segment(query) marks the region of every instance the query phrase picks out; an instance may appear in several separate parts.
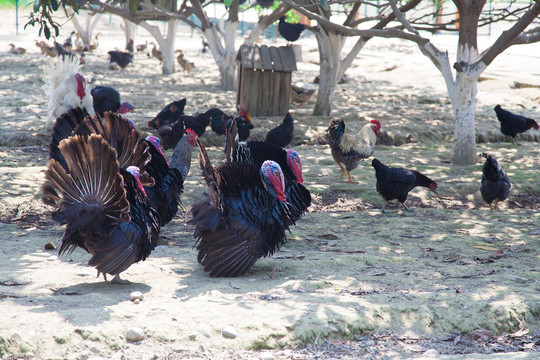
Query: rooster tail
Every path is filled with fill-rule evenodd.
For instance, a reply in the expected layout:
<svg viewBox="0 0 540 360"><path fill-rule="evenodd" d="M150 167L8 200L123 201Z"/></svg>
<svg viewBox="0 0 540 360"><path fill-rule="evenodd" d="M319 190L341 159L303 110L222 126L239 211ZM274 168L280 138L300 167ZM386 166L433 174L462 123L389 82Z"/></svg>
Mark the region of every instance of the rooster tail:
<svg viewBox="0 0 540 360"><path fill-rule="evenodd" d="M71 230L103 235L115 224L122 221L130 222L130 206L126 196L122 177L119 173L119 165L116 159L116 151L99 135L94 134L87 137L76 135L61 142L59 149L69 169L69 173L54 159L50 160L45 174L46 182L41 188L45 200L55 204L58 209L53 214L53 219L62 224L69 224Z"/></svg>

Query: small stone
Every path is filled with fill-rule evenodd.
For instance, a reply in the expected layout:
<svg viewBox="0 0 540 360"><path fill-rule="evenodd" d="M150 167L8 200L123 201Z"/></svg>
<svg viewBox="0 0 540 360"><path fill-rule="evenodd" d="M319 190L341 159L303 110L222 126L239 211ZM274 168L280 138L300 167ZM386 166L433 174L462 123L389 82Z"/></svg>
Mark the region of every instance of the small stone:
<svg viewBox="0 0 540 360"><path fill-rule="evenodd" d="M208 338L210 338L212 335L212 329L209 325L205 324L200 324L198 328L198 331L204 336Z"/></svg>
<svg viewBox="0 0 540 360"><path fill-rule="evenodd" d="M223 338L224 337L233 339L237 337L237 331L231 326L226 326L222 331Z"/></svg>
<svg viewBox="0 0 540 360"><path fill-rule="evenodd" d="M54 255L51 256L46 259L49 261L54 261L58 259L58 256Z"/></svg>
<svg viewBox="0 0 540 360"><path fill-rule="evenodd" d="M197 334L190 334L189 336L188 334L188 339L191 341L195 341L197 338Z"/></svg>
<svg viewBox="0 0 540 360"><path fill-rule="evenodd" d="M139 304L141 301L141 300L137 298L133 300L134 305L135 304Z"/></svg>
<svg viewBox="0 0 540 360"><path fill-rule="evenodd" d="M141 328L135 327L130 329L129 329L126 334L126 338L127 340L132 342L136 342L140 341L144 339L144 332Z"/></svg>
<svg viewBox="0 0 540 360"><path fill-rule="evenodd" d="M426 351L423 354L424 357L437 357L440 353L435 349L430 349Z"/></svg>
<svg viewBox="0 0 540 360"><path fill-rule="evenodd" d="M272 353L268 352L263 352L265 353L261 353L259 359L262 360L274 360L274 355Z"/></svg>
<svg viewBox="0 0 540 360"><path fill-rule="evenodd" d="M135 291L130 294L130 300L132 301L139 300L143 300L144 295L140 292L139 291Z"/></svg>
<svg viewBox="0 0 540 360"><path fill-rule="evenodd" d="M329 329L331 331L337 333L339 331L337 327L332 324L326 324L325 327Z"/></svg>

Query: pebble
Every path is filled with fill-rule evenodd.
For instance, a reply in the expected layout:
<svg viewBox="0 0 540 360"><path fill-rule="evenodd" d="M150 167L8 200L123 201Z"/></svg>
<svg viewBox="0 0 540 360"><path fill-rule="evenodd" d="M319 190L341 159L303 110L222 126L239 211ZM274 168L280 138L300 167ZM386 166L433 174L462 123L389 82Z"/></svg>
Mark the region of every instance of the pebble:
<svg viewBox="0 0 540 360"><path fill-rule="evenodd" d="M263 352L265 353L261 353L259 359L262 360L274 360L274 355L272 353L268 352Z"/></svg>
<svg viewBox="0 0 540 360"><path fill-rule="evenodd" d="M212 329L209 325L205 324L200 324L198 328L198 331L204 336L208 338L210 338L212 335Z"/></svg>
<svg viewBox="0 0 540 360"><path fill-rule="evenodd" d="M226 326L222 331L223 338L224 337L233 339L237 337L237 331L231 326Z"/></svg>
<svg viewBox="0 0 540 360"><path fill-rule="evenodd" d="M436 357L440 354L439 353L436 349L429 349L423 353L423 356L428 357Z"/></svg>
<svg viewBox="0 0 540 360"><path fill-rule="evenodd" d="M51 256L46 259L49 261L53 261L58 260L58 256L54 255Z"/></svg>
<svg viewBox="0 0 540 360"><path fill-rule="evenodd" d="M144 295L140 292L139 291L135 291L130 294L130 300L132 301L139 300L143 300Z"/></svg>
<svg viewBox="0 0 540 360"><path fill-rule="evenodd" d="M141 328L135 327L129 329L126 334L126 338L128 341L135 342L140 341L144 339L144 332Z"/></svg>

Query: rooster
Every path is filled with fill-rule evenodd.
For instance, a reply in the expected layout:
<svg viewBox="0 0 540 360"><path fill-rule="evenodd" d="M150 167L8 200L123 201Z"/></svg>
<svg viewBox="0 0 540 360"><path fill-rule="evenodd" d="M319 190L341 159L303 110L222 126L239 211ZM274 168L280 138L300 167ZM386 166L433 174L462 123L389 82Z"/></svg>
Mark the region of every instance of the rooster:
<svg viewBox="0 0 540 360"><path fill-rule="evenodd" d="M491 209L497 209L497 205L499 201L504 201L508 197L511 186L511 183L509 178L502 169L495 158L488 154L482 152L481 156L487 158L483 166L483 177L482 175L480 190L482 198L485 202L489 204Z"/></svg>
<svg viewBox="0 0 540 360"><path fill-rule="evenodd" d="M71 108L80 107L85 109L89 115L94 115L93 100L83 75L79 72L80 68L79 59L68 56L59 57L56 64L50 64L46 70L46 78L44 88L46 94L49 99L47 110L47 119L46 126L50 131L52 121Z"/></svg>
<svg viewBox="0 0 540 360"><path fill-rule="evenodd" d="M532 128L538 130L540 125L534 120L520 115L514 114L509 111L502 109L500 105L496 105L494 109L496 113L497 117L500 122L500 129L503 134L511 137L512 144L515 144L515 137L520 133L522 133Z"/></svg>
<svg viewBox="0 0 540 360"><path fill-rule="evenodd" d="M305 29L305 24L295 24L289 23L285 21L285 16L281 16L279 20L278 26L278 30L279 34L289 42L293 42L299 39L300 35Z"/></svg>
<svg viewBox="0 0 540 360"><path fill-rule="evenodd" d="M341 178L347 171L349 183L353 183L350 172L358 166L360 160L367 158L373 154L376 141L377 132L381 129L380 121L374 119L368 124L364 125L357 135L351 135L345 134L345 122L340 118L334 117L330 122L327 131L326 138L330 146L332 155L335 161L341 169Z"/></svg>
<svg viewBox="0 0 540 360"><path fill-rule="evenodd" d="M405 205L405 204L409 191L418 186L425 187L436 193L438 185L431 179L417 171L400 168L395 168L386 166L377 159L372 159L372 165L375 169L375 173L377 181L376 186L377 191L387 202L396 199L400 202L407 211L411 212L414 211ZM385 209L386 204L384 204L381 211L387 213Z"/></svg>

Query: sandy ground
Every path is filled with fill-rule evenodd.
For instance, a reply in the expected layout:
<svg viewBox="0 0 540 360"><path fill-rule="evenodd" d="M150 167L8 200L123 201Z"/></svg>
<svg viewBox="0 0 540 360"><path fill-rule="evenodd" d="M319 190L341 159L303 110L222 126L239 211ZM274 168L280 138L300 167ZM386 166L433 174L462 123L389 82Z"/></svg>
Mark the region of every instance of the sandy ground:
<svg viewBox="0 0 540 360"><path fill-rule="evenodd" d="M498 103L514 111L538 118L539 87L514 87L514 81L540 86L540 47L536 45L511 49L492 64L479 85L477 126L478 150L494 153L513 181L510 198L495 212L483 205L478 191L482 165L452 167L452 112L441 75L413 45L396 40L371 40L347 73L352 80L337 89L333 114L344 118L350 131L359 130L366 119L378 118L387 135L376 148L375 156L385 163L418 169L439 182L439 197L418 188L411 192L408 203L416 209L412 214L400 210L388 215L380 214L381 198L376 194L374 172L368 160L352 173L358 185L342 182L323 137L329 117L312 117L313 100L303 107L291 106L296 125L295 148L303 159L305 183L313 195L313 207L292 230L287 246L273 257L259 260L251 273L235 279L212 279L197 265L192 226L187 225L189 205L201 197L205 187L194 155L183 201L186 207L172 223L162 229L162 241L146 261L132 266L122 276L133 283L124 287L104 282L87 263L89 257L82 249L60 259L44 244L61 238L62 228L49 221L49 209L40 203L39 190L47 157L49 135L44 126L47 101L42 91L44 66L53 59L42 56L34 43L38 29L29 28L15 35L13 11L3 11L7 19L0 26L3 35L0 39L0 256L0 354L3 358L130 359L297 359L411 358L524 359L538 358L540 347L540 220L539 131L526 133L515 147L500 135L492 107ZM232 113L236 94L219 89L217 70L209 53L200 53L200 37L183 28L178 32L177 45L197 67L193 72L162 76L159 62L141 52L124 72L108 70L106 52L124 44L120 20L104 16L99 25L100 47L88 56L82 70L90 85L107 84L118 89L137 108L131 117L144 135L153 133L145 124L168 102L187 97L186 113L215 106ZM318 55L313 38L303 38L303 59L292 79L309 83L316 76ZM252 139L260 139L282 119L277 117L255 118ZM220 163L222 138L210 132L202 137L216 163ZM125 333L135 327L144 330L143 341L127 342ZM26 55L17 56L7 53L9 42L27 48ZM435 41L452 52L454 36L438 36ZM137 34L136 44L152 39L142 28ZM130 293L140 291L144 297L138 304L130 300ZM230 327L237 334L233 339L225 336ZM60 39L72 30L68 22ZM484 35L481 44L494 40Z"/></svg>

